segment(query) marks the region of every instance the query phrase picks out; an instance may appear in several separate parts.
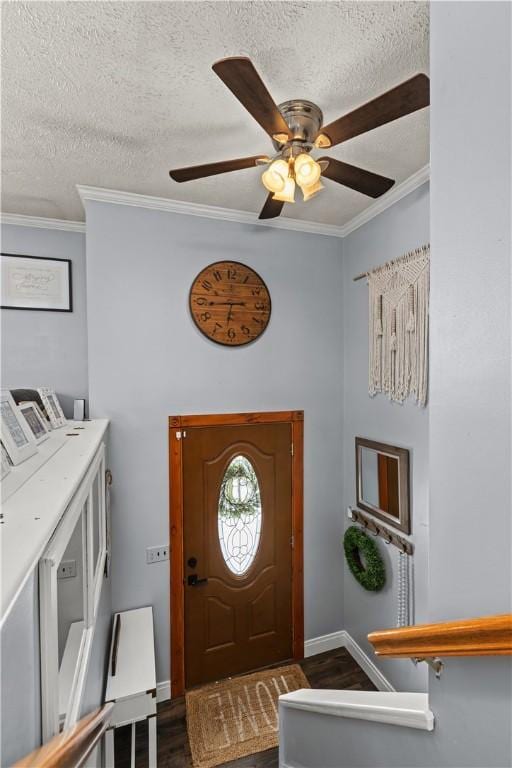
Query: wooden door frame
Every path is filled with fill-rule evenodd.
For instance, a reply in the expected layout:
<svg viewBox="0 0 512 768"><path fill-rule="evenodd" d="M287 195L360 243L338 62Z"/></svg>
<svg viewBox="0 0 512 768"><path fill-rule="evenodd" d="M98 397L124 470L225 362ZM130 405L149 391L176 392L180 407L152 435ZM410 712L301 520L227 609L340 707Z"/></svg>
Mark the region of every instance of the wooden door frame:
<svg viewBox="0 0 512 768"><path fill-rule="evenodd" d="M301 660L304 656L303 511L303 437L304 411L281 411L277 412L170 416L168 424L169 432L169 489L170 561L171 691L172 698L183 695L185 688L185 639L184 592L184 522L182 434L187 427L223 426L257 424L287 423L291 425L293 451L292 458L292 534L293 538L292 561L292 650L294 660Z"/></svg>

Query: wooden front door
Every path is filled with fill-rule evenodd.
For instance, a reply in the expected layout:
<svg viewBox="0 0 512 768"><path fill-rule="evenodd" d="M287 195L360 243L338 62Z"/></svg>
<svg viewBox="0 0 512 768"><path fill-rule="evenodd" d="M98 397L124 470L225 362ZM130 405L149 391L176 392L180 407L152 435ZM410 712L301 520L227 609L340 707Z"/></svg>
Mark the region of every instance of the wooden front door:
<svg viewBox="0 0 512 768"><path fill-rule="evenodd" d="M189 687L259 668L292 657L292 425L288 423L271 423L187 428L182 440L183 482L183 534L185 649L185 684Z"/></svg>

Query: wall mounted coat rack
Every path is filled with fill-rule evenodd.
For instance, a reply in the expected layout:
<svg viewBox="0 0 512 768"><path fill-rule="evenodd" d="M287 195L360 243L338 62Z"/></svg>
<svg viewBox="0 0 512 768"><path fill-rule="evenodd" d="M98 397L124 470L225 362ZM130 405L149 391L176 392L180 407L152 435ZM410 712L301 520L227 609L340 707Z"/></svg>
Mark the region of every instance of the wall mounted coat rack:
<svg viewBox="0 0 512 768"><path fill-rule="evenodd" d="M371 518L365 515L357 509L350 507L348 509L348 516L354 522L362 526L364 530L372 535L380 537L388 544L395 546L401 551L406 553L411 556L414 551L414 546L412 543Z"/></svg>

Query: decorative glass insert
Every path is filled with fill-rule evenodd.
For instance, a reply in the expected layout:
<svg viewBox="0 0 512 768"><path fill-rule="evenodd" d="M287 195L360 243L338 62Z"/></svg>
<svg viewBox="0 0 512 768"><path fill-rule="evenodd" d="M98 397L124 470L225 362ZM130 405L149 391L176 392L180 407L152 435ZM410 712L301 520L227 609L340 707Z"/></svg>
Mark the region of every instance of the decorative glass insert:
<svg viewBox="0 0 512 768"><path fill-rule="evenodd" d="M255 558L261 534L262 512L259 483L251 462L245 456L237 455L228 465L221 484L218 507L218 533L222 555L228 568L236 575L242 575L249 569Z"/></svg>

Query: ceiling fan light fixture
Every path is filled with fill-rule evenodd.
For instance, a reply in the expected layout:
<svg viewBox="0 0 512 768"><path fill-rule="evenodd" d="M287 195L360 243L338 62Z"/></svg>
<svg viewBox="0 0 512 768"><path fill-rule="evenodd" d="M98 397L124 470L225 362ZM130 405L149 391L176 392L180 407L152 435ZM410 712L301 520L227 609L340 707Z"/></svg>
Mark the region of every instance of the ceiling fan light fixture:
<svg viewBox="0 0 512 768"><path fill-rule="evenodd" d="M273 193L278 193L284 190L288 175L288 163L280 158L273 162L270 166L262 175L262 181L267 190Z"/></svg>
<svg viewBox="0 0 512 768"><path fill-rule="evenodd" d="M324 186L319 179L317 182L309 186L302 186L302 189L304 201L307 201L318 194L324 187Z"/></svg>
<svg viewBox="0 0 512 768"><path fill-rule="evenodd" d="M288 203L295 203L295 183L294 179L290 176L288 176L285 181L285 184L283 190L278 192L273 195L273 199L276 200Z"/></svg>
<svg viewBox="0 0 512 768"><path fill-rule="evenodd" d="M319 181L321 173L321 167L311 156L305 153L301 153L294 159L294 172L297 183L302 187L311 187Z"/></svg>

